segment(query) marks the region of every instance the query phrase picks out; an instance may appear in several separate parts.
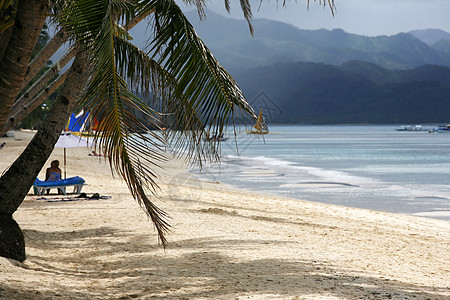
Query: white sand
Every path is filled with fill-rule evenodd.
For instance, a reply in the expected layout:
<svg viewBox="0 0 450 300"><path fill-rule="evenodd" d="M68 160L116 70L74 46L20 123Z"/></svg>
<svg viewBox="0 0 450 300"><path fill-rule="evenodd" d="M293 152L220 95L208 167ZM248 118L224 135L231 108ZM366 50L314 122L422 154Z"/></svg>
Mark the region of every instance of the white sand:
<svg viewBox="0 0 450 300"><path fill-rule="evenodd" d="M160 298L179 299L450 299L450 222L420 217L350 208L275 197L234 189L219 183L199 181L184 170L179 161L170 161L161 177L163 198L154 202L170 214L172 229L168 236L169 244L165 251L158 244L156 234L146 216L129 194L124 182L111 176L108 165L97 158L88 156L89 150L84 148L68 149L68 176L80 175L88 182L83 192L113 196L105 200L66 201L48 202L30 194L14 216L25 234L27 258L24 264L14 264L5 259L0 259L0 299L156 299ZM0 139L7 142L6 147L0 151L0 170L4 170L22 150L32 134L16 131L16 138ZM56 148L50 159L62 160L63 150Z"/></svg>

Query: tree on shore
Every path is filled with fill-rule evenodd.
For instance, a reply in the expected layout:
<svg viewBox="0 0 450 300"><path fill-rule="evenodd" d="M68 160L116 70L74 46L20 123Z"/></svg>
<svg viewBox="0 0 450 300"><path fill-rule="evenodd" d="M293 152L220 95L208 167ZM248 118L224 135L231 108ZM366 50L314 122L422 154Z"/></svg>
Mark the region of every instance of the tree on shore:
<svg viewBox="0 0 450 300"><path fill-rule="evenodd" d="M164 148L167 144L175 144L180 151L187 150L190 158L200 160L217 156L218 141L205 138L213 131L221 133L228 122L240 113L256 118L238 85L217 61L195 32L177 4L172 0L127 1L123 0L80 0L74 1L52 0L11 0L2 2L0 13L0 97L0 129L5 127L19 93L29 79L27 73L34 72L29 63L32 51L48 15L61 30L62 40L68 39L75 59L61 81L62 85L54 103L40 128L25 150L0 178L0 255L22 261L26 258L24 240L21 230L13 218L13 214L21 204L38 174L52 152L55 144L71 113L79 107L83 107L90 112L89 118L99 120L98 131L94 139L97 143L98 151L108 158L112 172L124 178L132 195L152 220L162 244L168 243L165 234L169 227L166 213L157 207L150 198L156 191L154 166L165 159ZM131 44L128 29L142 18L149 15L154 28L147 53ZM251 12L248 0L240 0L244 15L250 24ZM132 92L137 91L153 99L154 103L150 107ZM164 125L172 130L166 132L148 130L160 126L162 116L166 116ZM205 2L185 0L187 4L195 3L202 17ZM157 112L153 107L161 108ZM147 122L142 122L143 115Z"/></svg>

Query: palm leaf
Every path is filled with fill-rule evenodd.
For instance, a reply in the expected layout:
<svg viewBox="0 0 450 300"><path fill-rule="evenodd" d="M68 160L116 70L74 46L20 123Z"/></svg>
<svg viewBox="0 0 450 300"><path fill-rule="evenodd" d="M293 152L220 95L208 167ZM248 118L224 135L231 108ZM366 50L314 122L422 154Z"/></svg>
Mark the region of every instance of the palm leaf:
<svg viewBox="0 0 450 300"><path fill-rule="evenodd" d="M132 195L146 212L153 222L163 245L167 243L165 235L169 227L166 214L156 206L152 202L147 195L155 193L157 188L155 171L157 164L165 159L162 146L166 144L164 135L154 133L149 136L139 133L148 130L147 125L142 122L140 115L155 122L158 118L157 114L138 98L129 91L127 83L121 76L116 60L117 54L116 40L124 40L128 39L128 34L116 25L116 21L124 15L123 11L127 9L128 1L94 1L80 0L70 6L61 14L63 23L71 34L73 41L80 42L82 51L89 51L92 60L93 70L89 85L80 105L90 112L90 118L100 120L98 130L103 135L94 137L100 150L109 160L113 174L117 174L124 178Z"/></svg>
<svg viewBox="0 0 450 300"><path fill-rule="evenodd" d="M120 38L116 37L115 41L116 53L116 61L119 72L127 81L131 90L137 90L152 100L151 105L159 111L158 124L171 129L170 134L171 143L174 148L186 150L188 151L177 151L180 153L188 154L188 158L193 158L201 162L202 158L209 154L216 155L215 146L214 141L209 141L204 139L202 134L198 134L198 130L204 130L205 126L202 124L197 112L193 110L188 101L183 94L177 96L175 93L176 81L158 62L152 59L145 53L129 42Z"/></svg>
<svg viewBox="0 0 450 300"><path fill-rule="evenodd" d="M90 112L90 118L99 120L98 132L103 134L94 138L101 152L108 158L113 172L124 178L133 196L144 209L152 220L163 244L167 242L165 235L169 227L166 214L153 204L147 195L156 193L157 187L155 180L158 163L165 159L162 148L170 140L179 151L187 149L190 156L200 159L210 154L217 155L217 142L208 142L205 138L212 131L221 132L227 124L240 112L256 119L254 112L245 99L238 85L216 60L198 36L174 1L160 1L78 0L70 3L61 14L61 22L82 51L89 51L93 67L93 71L89 85L80 105ZM135 16L154 11L155 36L152 41L150 55L145 54L130 43L128 34L117 23L118 19L128 23L131 10ZM162 117L166 120L171 129L169 136L151 130L148 135L140 133L148 131L148 122L155 128L161 124ZM157 112L131 92L132 89L152 96L154 107L161 111ZM144 125L143 119L149 121Z"/></svg>
<svg viewBox="0 0 450 300"><path fill-rule="evenodd" d="M88 94L97 96L91 99L93 106L89 102L85 102L87 109L91 109L91 116L101 121L98 130L103 133L100 146L105 149L105 153L110 159L115 169L126 181L133 196L146 211L155 225L162 243L166 244L164 233L169 228L165 219L166 215L153 204L147 196L148 191L153 191L157 185L154 179L156 175L150 166L155 166L155 161L165 160L161 148L165 143L164 136L151 132L151 138L139 133L148 131L147 127L140 120L137 114L139 112L156 125L158 119L155 113L138 98L128 90L127 84L120 75L116 62L116 41L115 34L112 30L115 26L111 15L111 20L105 19L104 28L98 38L99 42L94 54L96 58L95 63L95 72L88 90ZM106 99L110 101L101 101Z"/></svg>
<svg viewBox="0 0 450 300"><path fill-rule="evenodd" d="M17 0L0 0L0 34L1 34L9 28L10 28L14 25L15 19L15 12L17 8Z"/></svg>
<svg viewBox="0 0 450 300"><path fill-rule="evenodd" d="M314 2L318 2L320 4L318 5L323 5L324 7L328 5L333 16L335 15L336 6L335 5L334 0L314 0ZM310 1L308 0L307 5L307 6L309 10ZM285 2L284 1L283 6L285 6Z"/></svg>
<svg viewBox="0 0 450 300"><path fill-rule="evenodd" d="M186 118L180 120L177 110L178 101L167 102L167 109L174 114L174 127L180 129L187 125L184 129L189 129L189 136L184 141L192 143L201 143L209 133L214 132L221 133L227 123L234 119L239 111L256 119L254 112L248 103L236 82L217 61L196 33L194 29L175 2L171 0L165 1L154 0L149 2L145 9L154 9L155 36L151 44L150 55L158 59L162 66L175 78L177 85L174 91L176 98L185 101L185 106L196 116L187 120L197 119L195 122L186 122ZM206 147L195 147L190 149L205 149L210 146L205 142ZM179 136L180 132L175 132L178 136L173 139L179 142Z"/></svg>

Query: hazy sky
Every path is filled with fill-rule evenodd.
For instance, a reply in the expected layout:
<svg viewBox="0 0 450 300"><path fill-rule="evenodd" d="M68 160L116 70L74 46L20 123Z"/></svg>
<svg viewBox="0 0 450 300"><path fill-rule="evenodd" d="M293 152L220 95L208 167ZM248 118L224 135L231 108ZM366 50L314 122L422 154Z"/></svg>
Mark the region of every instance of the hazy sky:
<svg viewBox="0 0 450 300"><path fill-rule="evenodd" d="M348 32L365 35L389 35L412 30L429 28L445 30L450 33L450 0L335 0L336 8L334 19L328 7L324 8L311 0L309 11L307 8L307 0L287 0L287 8L282 7L283 0L264 0L258 12L259 0L250 0L254 14L254 18L264 18L276 20L292 24L303 29L317 29L324 28L328 29L341 28ZM225 9L223 0L211 0L207 8L223 15L229 16ZM231 17L242 18L242 13L238 0L230 0L232 11Z"/></svg>

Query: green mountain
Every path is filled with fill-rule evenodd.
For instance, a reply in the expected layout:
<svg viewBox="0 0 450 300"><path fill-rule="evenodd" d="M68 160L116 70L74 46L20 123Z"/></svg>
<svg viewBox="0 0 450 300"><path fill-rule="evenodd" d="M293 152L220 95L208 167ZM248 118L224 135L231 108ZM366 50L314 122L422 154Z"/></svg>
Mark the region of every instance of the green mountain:
<svg viewBox="0 0 450 300"><path fill-rule="evenodd" d="M221 63L227 68L245 68L289 62L319 62L328 64L339 65L350 60L359 60L374 63L386 68L395 69L407 69L426 64L434 64L450 66L450 54L441 51L428 45L424 42L410 34L402 33L392 36L381 36L373 37L351 34L339 29L331 30L302 30L291 25L280 22L263 19L253 19L255 31L252 39L245 21L227 18L210 11L206 11L207 19L200 22L196 11L186 13L198 33Z"/></svg>
<svg viewBox="0 0 450 300"><path fill-rule="evenodd" d="M206 11L207 17L206 21L199 21L197 11L186 13L197 32L221 63L239 83L248 99L256 110L263 109L268 122L310 124L391 123L437 123L450 121L450 44L443 38L445 32L432 31L434 40L424 40L416 33L403 33L391 36L381 36L373 37L351 34L339 29L333 30L303 30L285 23L262 19L253 19L255 32L252 38L246 22L221 16L210 11ZM136 40L145 40L146 24L139 24L132 34Z"/></svg>
<svg viewBox="0 0 450 300"><path fill-rule="evenodd" d="M450 55L450 39L448 40L440 40L437 42L433 44L433 48L439 51L448 55Z"/></svg>
<svg viewBox="0 0 450 300"><path fill-rule="evenodd" d="M450 68L442 66L426 65L409 70L390 70L371 63L359 61L351 61L339 66L335 66L318 63L288 63L257 67L252 69L242 70L232 75L237 79L247 98L256 110L263 109L270 123L323 124L380 123L437 123L450 121Z"/></svg>
<svg viewBox="0 0 450 300"><path fill-rule="evenodd" d="M433 45L438 42L442 40L450 40L450 33L448 33L442 30L438 29L424 29L422 30L415 30L408 32L410 34L429 45Z"/></svg>

